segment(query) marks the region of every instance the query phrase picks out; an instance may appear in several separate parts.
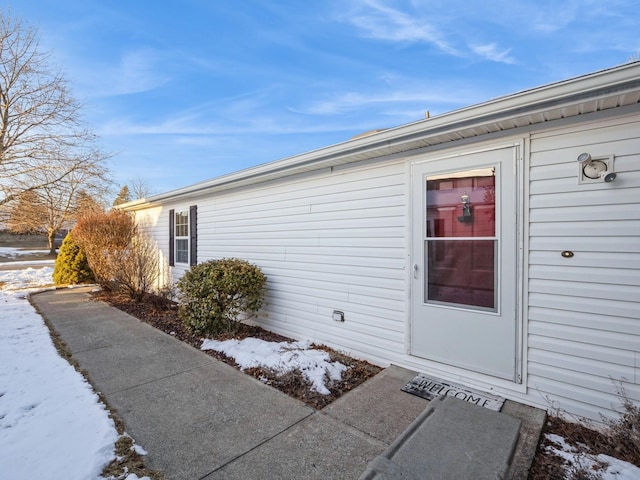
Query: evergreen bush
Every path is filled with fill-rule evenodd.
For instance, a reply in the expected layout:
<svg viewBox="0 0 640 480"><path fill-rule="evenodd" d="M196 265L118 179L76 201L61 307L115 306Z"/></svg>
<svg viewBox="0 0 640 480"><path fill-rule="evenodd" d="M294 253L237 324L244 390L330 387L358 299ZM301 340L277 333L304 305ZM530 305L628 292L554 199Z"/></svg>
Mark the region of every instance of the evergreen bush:
<svg viewBox="0 0 640 480"><path fill-rule="evenodd" d="M56 285L63 285L91 283L96 282L93 273L89 266L86 256L83 250L74 240L70 232L64 239L60 247L58 255L56 259L53 275L53 280Z"/></svg>
<svg viewBox="0 0 640 480"><path fill-rule="evenodd" d="M217 334L225 331L231 333L237 329L241 314L245 319L258 312L261 307L263 291L266 283L266 277L258 266L237 258L224 258L205 262L192 267L178 282L177 286L180 292L179 315L188 328L197 334Z"/></svg>

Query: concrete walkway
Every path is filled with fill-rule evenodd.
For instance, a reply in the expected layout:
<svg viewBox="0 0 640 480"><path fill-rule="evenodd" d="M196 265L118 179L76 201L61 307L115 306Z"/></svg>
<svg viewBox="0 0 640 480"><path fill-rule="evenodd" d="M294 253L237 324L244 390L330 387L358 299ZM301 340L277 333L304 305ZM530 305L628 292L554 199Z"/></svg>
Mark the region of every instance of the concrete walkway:
<svg viewBox="0 0 640 480"><path fill-rule="evenodd" d="M190 479L357 479L374 459L384 452L426 408L429 402L400 390L416 373L397 367L391 367L322 410L317 411L152 327L104 303L94 301L85 289L66 289L39 293L31 300L68 346L74 358L87 373L95 389L103 394L125 423L127 432L149 452L146 460L149 467L163 471L169 480ZM537 442L536 427L526 437L521 434L510 478L525 478ZM539 422L537 411L508 402L504 410L511 409L511 415Z"/></svg>

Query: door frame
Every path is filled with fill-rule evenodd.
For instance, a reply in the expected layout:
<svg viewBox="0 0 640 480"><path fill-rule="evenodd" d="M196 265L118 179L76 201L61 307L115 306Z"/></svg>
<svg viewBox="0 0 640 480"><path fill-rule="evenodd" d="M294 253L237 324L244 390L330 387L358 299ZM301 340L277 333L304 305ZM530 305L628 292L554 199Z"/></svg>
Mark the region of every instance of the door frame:
<svg viewBox="0 0 640 480"><path fill-rule="evenodd" d="M459 378L464 377L473 379L492 386L499 385L512 390L525 391L527 383L527 371L524 367L527 361L526 344L527 326L525 320L526 298L528 269L525 260L528 230L526 221L528 204L528 172L524 169L525 157L529 151L530 138L526 136L503 141L484 142L473 146L462 146L430 153L421 153L408 159L408 224L407 235L408 259L406 280L409 304L405 340L406 352L413 362L421 363L447 375ZM516 191L515 234L516 247L515 272L516 283L515 290L515 352L516 360L514 381L505 380L459 367L438 362L413 355L411 350L412 340L412 322L414 317L413 294L413 266L417 261L414 240L414 228L422 229L422 225L415 226L413 215L417 195L414 190L415 166L422 164L512 147L514 159L514 183Z"/></svg>

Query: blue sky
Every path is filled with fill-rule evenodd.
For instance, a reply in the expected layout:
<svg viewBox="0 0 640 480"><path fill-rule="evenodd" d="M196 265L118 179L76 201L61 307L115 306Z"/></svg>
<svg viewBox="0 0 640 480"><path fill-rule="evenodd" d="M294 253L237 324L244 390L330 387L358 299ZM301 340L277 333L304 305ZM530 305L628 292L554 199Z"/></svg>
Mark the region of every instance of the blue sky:
<svg viewBox="0 0 640 480"><path fill-rule="evenodd" d="M432 116L533 87L624 63L640 53L640 25L637 0L498 1L418 0L280 0L183 0L179 1L106 0L20 0L10 6L11 13L40 31L42 48L51 52L56 63L63 69L76 97L85 104L85 118L100 137L103 149L116 155L108 162L119 185L142 177L157 194L238 170L348 140L351 136L368 130L396 126L422 119L427 109Z"/></svg>

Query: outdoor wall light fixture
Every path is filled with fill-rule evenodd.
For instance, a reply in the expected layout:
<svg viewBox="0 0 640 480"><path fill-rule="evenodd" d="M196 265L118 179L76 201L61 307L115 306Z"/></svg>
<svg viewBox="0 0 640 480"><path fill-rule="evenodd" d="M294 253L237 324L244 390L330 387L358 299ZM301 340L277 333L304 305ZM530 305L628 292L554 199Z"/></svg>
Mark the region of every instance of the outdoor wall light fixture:
<svg viewBox="0 0 640 480"><path fill-rule="evenodd" d="M463 215L458 217L458 221L462 223L471 222L472 220L472 214L469 195L465 191L461 198L461 202L463 206Z"/></svg>
<svg viewBox="0 0 640 480"><path fill-rule="evenodd" d="M577 161L581 164L581 174L584 180L600 180L609 183L613 182L616 179L617 175L609 166L608 162L604 159L595 159L588 153L582 153L577 157Z"/></svg>

